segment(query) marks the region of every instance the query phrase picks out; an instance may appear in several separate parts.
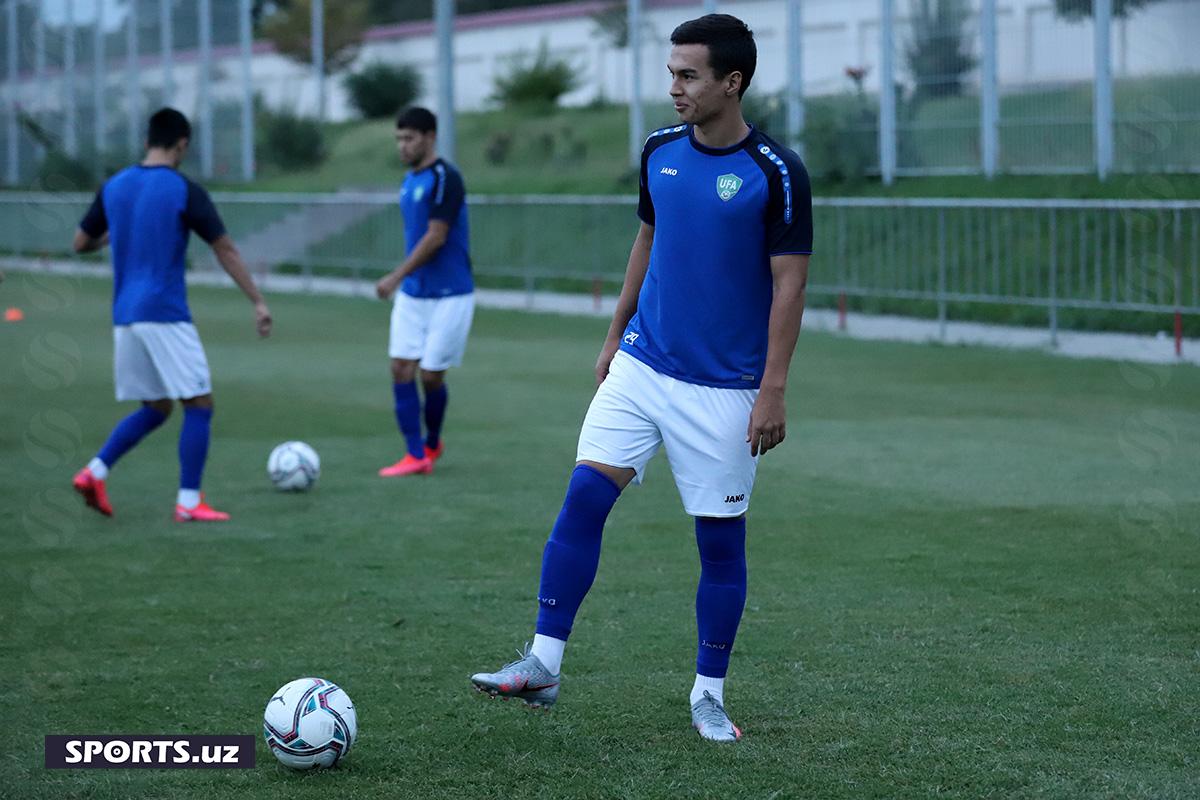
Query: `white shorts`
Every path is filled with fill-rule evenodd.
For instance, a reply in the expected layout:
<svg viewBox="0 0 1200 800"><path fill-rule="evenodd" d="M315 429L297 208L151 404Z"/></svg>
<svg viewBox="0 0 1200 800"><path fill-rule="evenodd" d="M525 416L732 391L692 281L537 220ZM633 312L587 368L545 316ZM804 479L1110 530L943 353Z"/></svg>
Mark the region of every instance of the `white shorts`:
<svg viewBox="0 0 1200 800"><path fill-rule="evenodd" d="M641 483L646 465L663 444L685 509L692 516L735 517L747 512L756 472L757 458L752 456L746 438L750 415L759 390L717 388L687 383L662 374L624 352L618 351L588 410L580 435L576 459L636 470L635 483Z"/></svg>
<svg viewBox="0 0 1200 800"><path fill-rule="evenodd" d="M415 298L400 291L396 293L391 319L389 343L389 356L395 359L418 360L420 368L429 371L442 371L461 364L472 322L475 302L474 293L438 298Z"/></svg>
<svg viewBox="0 0 1200 800"><path fill-rule="evenodd" d="M114 326L114 380L117 401L138 400L187 399L212 393L211 378L205 353L195 326L189 322L157 323L153 321Z"/></svg>

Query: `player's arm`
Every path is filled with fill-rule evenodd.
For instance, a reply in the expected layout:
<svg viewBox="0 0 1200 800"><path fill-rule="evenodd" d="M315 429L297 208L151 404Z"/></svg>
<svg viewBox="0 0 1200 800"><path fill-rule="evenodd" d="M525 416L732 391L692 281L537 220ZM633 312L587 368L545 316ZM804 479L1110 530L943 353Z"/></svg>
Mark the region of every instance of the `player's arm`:
<svg viewBox="0 0 1200 800"><path fill-rule="evenodd" d="M77 253L82 254L96 251L105 248L109 243L109 235L106 230L100 237L93 237L89 235L81 229L77 229L74 236L73 243L73 250Z"/></svg>
<svg viewBox="0 0 1200 800"><path fill-rule="evenodd" d="M254 281L232 238L227 234L223 234L209 244L214 254L223 269L254 305L256 328L261 337L269 336L272 325L272 318L263 296Z"/></svg>
<svg viewBox="0 0 1200 800"><path fill-rule="evenodd" d="M81 254L96 251L108 245L109 241L109 235L105 209L103 203L103 188L95 194L93 202L86 213L74 235L72 246L75 252Z"/></svg>
<svg viewBox="0 0 1200 800"><path fill-rule="evenodd" d="M255 283L235 244L227 232L223 222L208 194L203 188L189 181L187 203L183 213L183 218L188 227L195 232L211 247L219 264L252 303L254 308L256 330L261 337L269 336L272 325L272 317L263 297Z"/></svg>
<svg viewBox="0 0 1200 800"><path fill-rule="evenodd" d="M772 301L769 313L767 354L760 389L748 422L747 439L752 455L757 456L780 444L785 439L785 394L789 368L801 326L813 236L811 190L807 172L799 159L792 156L788 161L788 170L781 169L771 176L767 216L767 241L773 285Z"/></svg>
<svg viewBox="0 0 1200 800"><path fill-rule="evenodd" d="M450 227L449 222L441 219L430 219L425 233L402 263L377 282L376 291L379 298L385 300L391 297L404 278L433 259L437 253L445 244L448 239Z"/></svg>
<svg viewBox="0 0 1200 800"><path fill-rule="evenodd" d="M769 320L766 364L759 394L751 413L747 436L752 456L764 453L781 443L786 435L786 414L785 393L789 368L800 330L805 301L807 279L810 255L786 254L771 257L770 262L773 279L773 293Z"/></svg>
<svg viewBox="0 0 1200 800"><path fill-rule="evenodd" d="M596 363L596 375L598 383L603 381L608 374L609 366L619 347L626 327L637 310L638 299L648 268L654 235L654 225L642 221L630 252L622 288L606 339Z"/></svg>

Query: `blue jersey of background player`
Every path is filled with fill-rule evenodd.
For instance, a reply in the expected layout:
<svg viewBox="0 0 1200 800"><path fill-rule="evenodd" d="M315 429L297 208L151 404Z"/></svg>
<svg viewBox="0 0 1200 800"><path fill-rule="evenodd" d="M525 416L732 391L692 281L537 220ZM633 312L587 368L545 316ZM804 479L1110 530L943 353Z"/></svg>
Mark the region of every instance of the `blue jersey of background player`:
<svg viewBox="0 0 1200 800"><path fill-rule="evenodd" d="M395 138L400 157L410 169L401 187L400 202L405 227L406 256L401 265L378 281L376 289L381 300L394 296L389 338L395 418L407 447L402 459L378 471L384 478L430 473L445 449L440 435L449 398L444 375L449 368L461 364L473 318L474 290L469 252L469 233L464 181L456 168L436 155L436 116L426 109L413 106L398 116ZM422 406L415 379L419 367L424 399L424 436L422 430Z"/></svg>
<svg viewBox="0 0 1200 800"><path fill-rule="evenodd" d="M756 47L746 24L729 15L709 15L680 25L671 35L671 96L682 124L652 133L642 152L640 222L620 299L595 369L599 385L584 422L566 499L544 550L535 641L523 658L495 672L472 676L477 689L545 706L557 701L561 657L577 611L597 572L603 524L622 490L641 475L660 445L665 447L685 510L694 517L701 567L696 603L698 630L696 675L689 699L693 724L706 740L733 741L741 736L724 709L724 679L746 596L745 519L759 456L784 440L787 373L801 323L812 235L811 198L807 174L798 156L744 122L740 100L755 70Z"/></svg>
<svg viewBox="0 0 1200 800"><path fill-rule="evenodd" d="M90 506L107 515L113 514L106 487L107 474L120 457L166 420L176 399L184 406L184 419L179 438L180 481L174 514L177 521L226 521L230 516L207 505L199 491L208 448L213 404L209 364L188 308L184 275L189 232L194 232L212 247L218 261L254 305L255 325L261 337L270 334L271 315L206 191L176 171L189 149L191 130L186 117L175 109L163 108L150 117L145 160L114 175L101 188L75 234L74 250L85 253L111 244L114 279L112 318L114 329L114 376L117 400L140 400L143 406L118 423L99 452L74 478L74 486Z"/></svg>

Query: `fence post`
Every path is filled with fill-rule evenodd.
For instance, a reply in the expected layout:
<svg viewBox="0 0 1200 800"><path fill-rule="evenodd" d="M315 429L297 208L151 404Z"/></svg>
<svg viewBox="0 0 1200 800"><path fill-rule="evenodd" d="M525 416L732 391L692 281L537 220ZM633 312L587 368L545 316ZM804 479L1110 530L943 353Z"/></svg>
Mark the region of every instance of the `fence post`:
<svg viewBox="0 0 1200 800"><path fill-rule="evenodd" d="M1057 209L1051 208L1049 212L1049 222L1048 237L1050 252L1049 263L1050 267L1049 282L1049 321L1050 343L1053 348L1058 346L1057 290L1057 266L1058 262L1057 235Z"/></svg>
<svg viewBox="0 0 1200 800"><path fill-rule="evenodd" d="M879 156L882 181L886 185L891 185L894 181L897 157L896 126L896 105L894 71L894 39L893 22L894 0L880 0L881 6L880 58L879 117Z"/></svg>
<svg viewBox="0 0 1200 800"><path fill-rule="evenodd" d="M1175 307L1174 322L1175 353L1177 358L1182 358L1182 341L1183 337L1182 316L1182 263L1183 259L1182 240L1182 218L1181 211L1177 208L1174 212L1173 224L1174 250L1174 303Z"/></svg>
<svg viewBox="0 0 1200 800"><path fill-rule="evenodd" d="M788 66L787 89L787 132L790 145L803 157L803 149L802 134L804 126L802 18L802 0L788 0L787 39Z"/></svg>
<svg viewBox="0 0 1200 800"><path fill-rule="evenodd" d="M310 12L310 58L312 65L312 75L316 92L316 120L323 122L325 118L325 95L326 91L325 80L324 45L324 0L312 0ZM435 2L434 14L440 16L445 0Z"/></svg>
<svg viewBox="0 0 1200 800"><path fill-rule="evenodd" d="M35 11L33 35L34 57L34 85L38 93L44 92L45 84L46 51L45 42L45 26L40 2ZM46 116L44 112L45 100L44 95L38 102L39 109L38 120L40 124L45 124ZM35 150L36 157L39 161L45 156L45 148L38 143Z"/></svg>
<svg viewBox="0 0 1200 800"><path fill-rule="evenodd" d="M995 176L998 164L999 141L998 136L999 110L997 76L997 39L996 0L982 0L981 11L981 48L982 54L981 65L981 154L983 171L988 180Z"/></svg>
<svg viewBox="0 0 1200 800"><path fill-rule="evenodd" d="M254 150L255 128L253 102L252 59L251 0L239 0L238 11L242 91L241 106L241 164L243 181L250 182L255 178Z"/></svg>
<svg viewBox="0 0 1200 800"><path fill-rule="evenodd" d="M106 71L107 65L105 47L104 1L96 4L96 17L93 32L93 76L94 130L93 145L95 152L93 163L97 178L102 178L104 174L104 162L107 150L106 86L107 82Z"/></svg>
<svg viewBox="0 0 1200 800"><path fill-rule="evenodd" d="M629 144L629 162L631 167L636 168L640 166L642 144L646 135L641 94L641 49L642 45L641 26L642 0L627 0L627 44L630 55Z"/></svg>
<svg viewBox="0 0 1200 800"><path fill-rule="evenodd" d="M174 106L174 97L175 89L173 69L173 4L171 0L160 0L160 49L161 67L163 75L163 92L161 106ZM102 0L97 7L103 6Z"/></svg>
<svg viewBox="0 0 1200 800"><path fill-rule="evenodd" d="M214 150L210 92L212 47L211 43L212 25L211 0L200 0L197 4L199 35L200 64L198 79L199 107L198 112L200 132L200 171L203 178L213 177L213 160Z"/></svg>
<svg viewBox="0 0 1200 800"><path fill-rule="evenodd" d="M125 78L127 130L125 134L129 159L136 159L140 151L140 102L141 98L138 60L139 56L138 30L139 20L137 10L138 2L132 2L127 5L126 36L126 59Z"/></svg>
<svg viewBox="0 0 1200 800"><path fill-rule="evenodd" d="M65 109L63 135L64 148L69 155L78 156L77 141L76 58L74 0L66 0L63 51L63 62L65 101ZM14 6L18 0L13 0Z"/></svg>
<svg viewBox="0 0 1200 800"><path fill-rule="evenodd" d="M846 229L846 208L839 205L837 209L837 225L836 229L837 241L836 249L838 282L839 293L838 298L838 331L845 331L847 326L846 311Z"/></svg>
<svg viewBox="0 0 1200 800"><path fill-rule="evenodd" d="M938 263L937 300L939 331L939 337L941 341L945 341L947 320L946 296L946 273L947 269L946 258L947 254L946 231L946 208L943 206L938 209Z"/></svg>
<svg viewBox="0 0 1200 800"><path fill-rule="evenodd" d="M6 182L11 186L15 186L19 181L18 127L17 123L18 103L18 71L17 0L9 0L7 11L7 34L6 38L8 83L6 97Z"/></svg>
<svg viewBox="0 0 1200 800"><path fill-rule="evenodd" d="M435 23L437 43L438 77L437 81L438 101L438 147L440 155L450 161L456 161L456 134L454 100L454 27L455 9L454 0L435 0Z"/></svg>
<svg viewBox="0 0 1200 800"><path fill-rule="evenodd" d="M1094 130L1096 167L1098 176L1102 181L1107 178L1113 167L1113 105L1111 51L1111 27L1113 0L1094 0L1093 6L1094 30Z"/></svg>

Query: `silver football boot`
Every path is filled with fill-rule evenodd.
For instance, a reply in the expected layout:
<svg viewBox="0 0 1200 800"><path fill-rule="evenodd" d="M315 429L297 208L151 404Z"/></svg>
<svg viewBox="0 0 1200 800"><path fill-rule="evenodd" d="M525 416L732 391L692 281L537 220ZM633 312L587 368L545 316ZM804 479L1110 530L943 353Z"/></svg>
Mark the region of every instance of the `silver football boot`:
<svg viewBox="0 0 1200 800"><path fill-rule="evenodd" d="M737 741L742 735L740 730L734 725L720 702L706 690L701 698L691 708L692 724L703 738L713 741L728 742Z"/></svg>
<svg viewBox="0 0 1200 800"><path fill-rule="evenodd" d="M559 692L560 675L552 675L536 655L532 654L528 645L523 652L518 650L521 658L506 665L495 673L476 673L470 677L476 690L502 699L519 698L532 707L548 709L555 703Z"/></svg>

